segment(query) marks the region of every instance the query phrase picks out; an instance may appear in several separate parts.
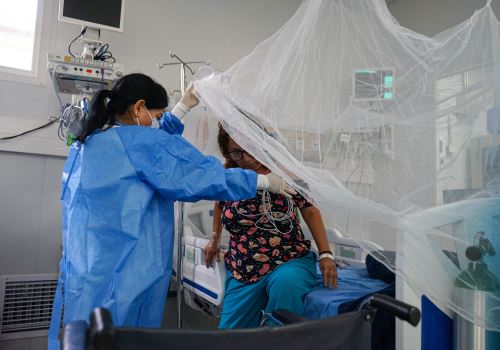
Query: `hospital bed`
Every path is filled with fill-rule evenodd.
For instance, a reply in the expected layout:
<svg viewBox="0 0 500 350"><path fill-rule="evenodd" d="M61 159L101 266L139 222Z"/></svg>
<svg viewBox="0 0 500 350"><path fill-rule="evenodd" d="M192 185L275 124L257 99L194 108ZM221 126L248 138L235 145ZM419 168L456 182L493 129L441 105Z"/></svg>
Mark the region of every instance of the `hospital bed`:
<svg viewBox="0 0 500 350"><path fill-rule="evenodd" d="M219 262L214 260L209 268L206 267L204 249L208 242L204 232L211 232L211 227L213 216L212 207L204 205L190 208L187 223L184 228L184 234L183 279L184 296L186 304L198 311L202 311L210 315L219 316L223 299L225 278L226 272L223 259ZM338 266L339 284L338 289L334 290L323 287L321 274L318 267L317 272L318 282L316 288L305 297L305 316L312 319L318 319L337 315L339 306L343 304L384 289L388 287L388 283L370 277L366 268L365 262L367 254L356 241L343 237L338 230L327 230L328 237ZM308 229L304 228L305 236L310 236ZM370 241L370 246L383 249ZM317 252L314 241L311 248ZM223 236L228 240L228 234L223 232Z"/></svg>
<svg viewBox="0 0 500 350"><path fill-rule="evenodd" d="M322 287L322 279L319 267L317 272L318 280L317 286L311 293L306 296L305 303L306 316L313 319L317 319L336 315L341 304L384 289L388 286L387 282L371 278L368 273L365 266L366 252L354 241L343 237L333 230L329 235L338 266L339 284L338 289L334 290ZM183 274L183 282L185 302L193 308L211 315L219 316L223 299L226 270L223 262L213 261L209 269L205 265L205 255L203 249L208 244L208 239L197 237L190 235L190 228L186 227L184 241Z"/></svg>
<svg viewBox="0 0 500 350"><path fill-rule="evenodd" d="M377 292L395 297L395 279L392 273L372 258L372 267L374 262L392 276L392 281L372 277L365 263L368 255L358 242L345 237L336 230L327 230L327 232L338 267L338 289L324 288L322 274L317 266L317 285L305 298L304 305L305 317L314 320L323 319L354 310L360 305L363 299ZM216 317L220 316L224 294L224 288L226 272L223 260L219 262L214 260L208 269L205 265L204 247L208 244L208 239L204 237L203 232L211 232L212 214L210 207L198 206L190 209L184 230L183 279L183 292L185 303L194 309ZM373 349L386 349L394 348L395 340L395 325L394 318L381 311L377 316L373 326L374 330ZM383 249L370 241L367 245L379 251ZM311 236L307 228L303 228L306 237ZM228 233L223 233L223 242L228 240ZM311 248L317 252L314 241Z"/></svg>

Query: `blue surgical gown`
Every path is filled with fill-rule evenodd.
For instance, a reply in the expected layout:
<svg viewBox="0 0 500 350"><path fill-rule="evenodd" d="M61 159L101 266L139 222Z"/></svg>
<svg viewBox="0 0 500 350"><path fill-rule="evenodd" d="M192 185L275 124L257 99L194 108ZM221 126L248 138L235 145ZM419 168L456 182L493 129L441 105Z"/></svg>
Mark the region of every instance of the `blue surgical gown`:
<svg viewBox="0 0 500 350"><path fill-rule="evenodd" d="M62 203L63 211L63 255L60 265L64 294L64 324L76 320L88 320L92 309L101 305L111 312L114 324L122 326L160 327L172 268L174 227L173 201L222 200L235 200L254 197L256 192L256 172L239 169L225 169L216 158L204 156L181 136L183 125L176 117L167 113L162 119L160 129L135 126L115 127L89 136L83 145L75 144L70 150L64 170Z"/></svg>

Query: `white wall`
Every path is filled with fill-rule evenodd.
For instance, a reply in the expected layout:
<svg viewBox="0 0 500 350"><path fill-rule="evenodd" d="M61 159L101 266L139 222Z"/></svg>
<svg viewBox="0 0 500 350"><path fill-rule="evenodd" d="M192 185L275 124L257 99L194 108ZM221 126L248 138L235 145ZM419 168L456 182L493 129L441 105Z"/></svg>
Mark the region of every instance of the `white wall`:
<svg viewBox="0 0 500 350"><path fill-rule="evenodd" d="M442 31L458 24L470 17L474 11L483 7L487 2L487 0L394 0L389 7L390 11L402 26L428 36L433 36ZM500 12L500 1L493 0L492 7L498 19Z"/></svg>
<svg viewBox="0 0 500 350"><path fill-rule="evenodd" d="M56 273L60 249L60 212L59 205L61 169L64 161L62 158L5 152L0 152L0 191L1 195L0 208L0 275L11 274L29 274Z"/></svg>

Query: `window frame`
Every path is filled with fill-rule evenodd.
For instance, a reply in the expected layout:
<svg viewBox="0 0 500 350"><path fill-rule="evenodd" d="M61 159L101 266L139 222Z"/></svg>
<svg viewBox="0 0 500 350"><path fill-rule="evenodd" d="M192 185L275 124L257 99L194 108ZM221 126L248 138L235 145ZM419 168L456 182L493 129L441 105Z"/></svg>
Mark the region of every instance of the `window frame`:
<svg viewBox="0 0 500 350"><path fill-rule="evenodd" d="M32 69L28 71L28 70L19 69L0 65L0 81L5 81L40 86L45 86L46 82L46 76L42 72L43 64L47 59L41 56L46 49L48 40L47 36L42 37L43 26L44 22L44 13L50 13L49 9L45 9L46 0L37 0L37 11L35 29L33 50L32 63Z"/></svg>

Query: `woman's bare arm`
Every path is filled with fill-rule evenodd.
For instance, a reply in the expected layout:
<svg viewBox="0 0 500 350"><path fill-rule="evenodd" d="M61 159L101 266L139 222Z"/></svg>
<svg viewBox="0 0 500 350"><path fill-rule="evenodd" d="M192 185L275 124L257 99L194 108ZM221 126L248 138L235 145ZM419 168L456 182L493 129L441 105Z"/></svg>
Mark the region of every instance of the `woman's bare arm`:
<svg viewBox="0 0 500 350"><path fill-rule="evenodd" d="M210 267L211 262L215 254L217 261L220 261L220 255L219 257L220 248L219 248L222 229L222 209L220 205L216 202L214 205L213 222L213 231L210 240L204 249L205 255L205 261L207 268Z"/></svg>
<svg viewBox="0 0 500 350"><path fill-rule="evenodd" d="M314 239L318 247L318 252L329 252L330 249L325 229L320 211L315 206L312 206L301 209L301 213L304 220L309 228ZM337 288L337 273L335 261L332 259L326 257L320 260L320 268L322 272L324 280L324 286L334 287Z"/></svg>

